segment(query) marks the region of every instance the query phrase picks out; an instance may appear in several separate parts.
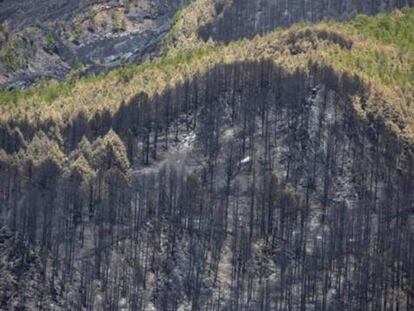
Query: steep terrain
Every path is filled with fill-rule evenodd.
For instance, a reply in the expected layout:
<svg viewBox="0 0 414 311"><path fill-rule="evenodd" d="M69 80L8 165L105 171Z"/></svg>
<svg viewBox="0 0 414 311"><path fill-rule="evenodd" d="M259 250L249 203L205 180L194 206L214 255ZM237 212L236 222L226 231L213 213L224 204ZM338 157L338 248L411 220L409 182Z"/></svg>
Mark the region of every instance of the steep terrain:
<svg viewBox="0 0 414 311"><path fill-rule="evenodd" d="M61 0L22 1L2 0L0 4L0 86L4 88L27 88L41 78L61 80L66 77L70 79L74 76L104 72L131 62L140 62L159 55L163 49L176 46L192 48L211 38L217 41L229 42L236 39L248 38L271 31L277 27L285 27L301 21L313 22L332 19L345 20L359 13L373 14L413 4L412 0L372 1L290 1L272 0L261 1L229 0L110 0L65 1Z"/></svg>
<svg viewBox="0 0 414 311"><path fill-rule="evenodd" d="M362 13L372 15L392 9L414 4L413 0L368 0L366 1L354 0L254 0L232 0L230 5L225 6L223 5L217 6L217 11L223 11L220 18L214 20L200 28L199 32L202 38L206 40L211 37L215 40L227 42L241 38L250 38L257 34L262 34L270 31L278 27L286 27L296 23L304 21L313 22L332 20L345 20Z"/></svg>
<svg viewBox="0 0 414 311"><path fill-rule="evenodd" d="M0 83L5 87L24 87L33 83L37 77L41 77L62 79L70 72L93 73L105 71L117 66L132 62L141 61L158 54L161 48L162 39L171 27L175 13L186 1L178 0L152 0L138 1L134 0L120 1L107 0L67 1L58 0L24 1L5 0L0 3Z"/></svg>
<svg viewBox="0 0 414 311"><path fill-rule="evenodd" d="M238 2L202 1L192 2L178 14L164 42L168 54L142 64L125 66L105 74L40 84L29 90L0 91L0 310L390 310L412 310L414 306L414 75L413 38L414 10L406 8L373 17L359 16L346 23L302 24L226 45L199 40L197 29L218 20Z"/></svg>

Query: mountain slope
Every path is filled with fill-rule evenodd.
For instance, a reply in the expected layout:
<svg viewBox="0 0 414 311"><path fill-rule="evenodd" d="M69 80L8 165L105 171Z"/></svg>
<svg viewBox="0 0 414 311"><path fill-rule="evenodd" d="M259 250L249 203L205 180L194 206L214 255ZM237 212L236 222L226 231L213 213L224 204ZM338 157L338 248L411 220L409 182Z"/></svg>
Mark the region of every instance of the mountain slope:
<svg viewBox="0 0 414 311"><path fill-rule="evenodd" d="M4 121L8 120L41 123L50 119L58 123L65 120L70 120L83 110L89 119L97 112L108 110L113 113L117 111L122 102L127 102L139 92L146 92L150 96L162 93L165 88L174 86L182 80L207 71L217 64L262 59L270 59L277 64L281 64L288 71L306 67L311 63L332 67L336 72L359 76L370 90L368 96L380 93L380 97L391 97L393 101L383 108L380 101L368 101L369 108L378 110L378 117L382 117L380 112L385 109L391 109L393 116L388 116L391 122L393 118L402 119L403 127L409 130L412 126L407 126L413 118L409 117L412 88L414 78L412 73L413 63L412 50L404 46L411 47L414 40L410 32L397 41L389 41L388 36L381 38L367 28L368 22L360 23L357 19L350 23L339 25L322 24L314 26L299 26L287 31L276 31L266 36L225 46L204 47L186 52L175 53L142 65L132 66L117 70L109 74L82 79L73 83L51 83L39 88L26 91L5 91L1 93L1 116ZM412 23L412 10L408 8L402 16L387 15L390 21L403 21L399 28L409 28ZM379 25L374 24L373 29L381 29ZM385 28L379 33L386 34ZM355 34L365 32L366 35ZM388 28L388 23L382 25Z"/></svg>
<svg viewBox="0 0 414 311"><path fill-rule="evenodd" d="M180 0L168 1L163 0L127 1L62 1L58 0L26 1L13 1L7 0L0 3L0 83L7 87L16 87L20 88L29 86L39 77L62 79L70 72L86 74L102 72L126 63L141 61L159 54L161 47L161 41L170 28L175 13L184 2Z"/></svg>
<svg viewBox="0 0 414 311"><path fill-rule="evenodd" d="M97 310L412 310L414 303L413 138L413 42L412 30L414 10L407 9L373 17L360 16L346 23L302 24L226 45L200 42L193 34L180 32L198 26L198 19L185 19L191 10L185 9L167 38L168 55L140 65L126 66L109 73L60 83L50 82L27 91L1 91L0 148L0 261L0 309ZM201 24L215 18L211 6L206 7L211 14ZM23 293L30 280L36 285Z"/></svg>
<svg viewBox="0 0 414 311"><path fill-rule="evenodd" d="M343 1L333 0L312 0L314 1L300 0L289 1L281 0L256 0L252 1L240 0L232 0L230 5L219 7L223 12L221 18L216 19L200 28L199 32L202 38L206 41L210 36L215 40L227 42L241 38L250 38L257 34L262 34L272 30L278 27L286 27L301 21L316 22L325 20L346 20L358 14L365 14L372 15L398 8L414 4L413 0L402 0L382 1L372 0L368 1L350 0Z"/></svg>
<svg viewBox="0 0 414 311"><path fill-rule="evenodd" d="M361 2L357 1L255 1L191 0L149 0L141 1L133 0L119 1L109 0L99 1L95 0L66 2L61 0L21 1L3 0L0 5L0 86L7 88L27 88L41 78L62 80L65 76L82 75L104 72L127 63L140 62L158 55L161 51L176 45L192 47L196 44L200 45L210 37L217 41L228 42L235 39L248 38L271 31L277 27L288 26L301 21L313 22L330 19L348 19L358 13L373 14L413 4L410 0Z"/></svg>

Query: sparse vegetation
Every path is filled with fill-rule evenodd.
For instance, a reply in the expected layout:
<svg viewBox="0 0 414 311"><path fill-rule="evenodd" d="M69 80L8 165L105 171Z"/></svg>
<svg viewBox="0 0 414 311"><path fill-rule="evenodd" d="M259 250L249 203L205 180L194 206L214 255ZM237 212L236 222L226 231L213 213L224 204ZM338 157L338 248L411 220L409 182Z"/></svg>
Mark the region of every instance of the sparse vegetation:
<svg viewBox="0 0 414 311"><path fill-rule="evenodd" d="M131 4L129 1L125 3L124 7L124 11L125 15L129 14L131 8Z"/></svg>
<svg viewBox="0 0 414 311"><path fill-rule="evenodd" d="M201 40L198 35L198 29L218 17L216 7L222 7L222 11L227 6L232 5L232 0L227 1L219 0L197 0L189 3L176 12L171 29L164 39L164 51L176 53L202 47L207 44Z"/></svg>
<svg viewBox="0 0 414 311"><path fill-rule="evenodd" d="M83 31L80 19L77 16L74 21L72 27L72 32L73 40L75 44L78 44L83 34Z"/></svg>
<svg viewBox="0 0 414 311"><path fill-rule="evenodd" d="M360 27L354 21L344 24L323 24L311 26L292 27L292 30L279 30L265 36L256 38L251 41L241 41L225 46L204 47L179 53L174 53L141 65L133 65L118 69L108 74L83 78L76 83L69 86L62 84L53 85L53 96L41 96L42 91L48 92L47 87L39 89L14 93L10 95L3 91L1 97L2 117L18 116L20 111L25 111L24 115L29 114L46 106L58 107L58 113L52 112L55 116L63 113L74 112L80 107L92 111L106 107L115 112L122 99L127 100L140 91L144 91L150 94L161 92L167 85L173 85L184 77L190 77L196 72L204 71L221 61L227 63L238 61L261 58L269 58L289 68L305 65L309 62L322 62L332 66L340 71L346 71L360 76L366 81L367 85L375 86L379 91L399 97L401 92L412 92L412 86L414 82L413 69L413 59L409 51L400 48L397 44L378 43L377 38L368 34L363 38L354 34L348 27ZM297 55L291 55L290 47L285 43L291 31L305 32L309 33L295 43L309 51ZM352 42L352 49L344 48L336 44L339 39L335 38L330 41L329 36L336 37ZM17 110L6 109L8 100L12 100ZM326 38L310 35L319 32L324 32ZM309 40L314 40L315 49L309 49ZM412 10L406 10L404 14L414 15ZM60 87L66 96L59 96ZM410 124L414 122L405 116L406 121ZM410 23L412 19L408 18L401 19ZM410 110L407 102L404 109ZM389 14L391 19L396 15ZM49 113L54 110L48 109ZM42 114L47 117L48 113Z"/></svg>
<svg viewBox="0 0 414 311"><path fill-rule="evenodd" d="M49 31L46 35L45 40L45 50L49 53L57 53L57 47L56 42L54 38L52 33L50 32Z"/></svg>
<svg viewBox="0 0 414 311"><path fill-rule="evenodd" d="M0 58L5 67L9 72L13 72L18 70L22 68L27 64L28 60L36 54L37 50L37 46L33 41L26 39L23 35L29 36L26 34L22 34L22 36L15 36L9 39L7 43L0 47Z"/></svg>
<svg viewBox="0 0 414 311"><path fill-rule="evenodd" d="M112 28L114 32L116 32L120 30L120 28L119 19L117 14L114 10L111 15Z"/></svg>
<svg viewBox="0 0 414 311"><path fill-rule="evenodd" d="M167 54L138 65L129 65L121 55L118 68L107 73L82 77L86 67L78 60L64 81L38 78L31 89L0 91L0 310L34 305L37 309L136 310L307 310L411 310L413 303L414 232L408 216L412 216L414 129L414 78L412 39L409 33L394 36L396 24L408 30L413 11L408 9L371 18L360 16L346 23L297 24L287 29L278 29L265 35L224 44L200 41L195 30L225 9L226 1L197 0L181 10L165 43ZM25 51L31 49L30 40L23 39L3 48L13 47L10 62L24 60ZM102 10L97 20L109 22L106 34L121 21L122 13L100 6ZM45 37L44 49L51 50L54 42ZM78 20L77 26L86 29L85 21Z"/></svg>
<svg viewBox="0 0 414 311"><path fill-rule="evenodd" d="M126 19L125 21L124 17L121 21L120 28L121 31L126 31L127 29Z"/></svg>
<svg viewBox="0 0 414 311"><path fill-rule="evenodd" d="M2 41L7 42L9 38L9 33L10 31L8 21L4 21L1 25L0 30L0 42Z"/></svg>
<svg viewBox="0 0 414 311"><path fill-rule="evenodd" d="M17 53L16 48L12 46L8 46L3 50L2 55L2 61L4 64L7 70L12 72L17 70L18 69L22 66L22 62L18 54Z"/></svg>

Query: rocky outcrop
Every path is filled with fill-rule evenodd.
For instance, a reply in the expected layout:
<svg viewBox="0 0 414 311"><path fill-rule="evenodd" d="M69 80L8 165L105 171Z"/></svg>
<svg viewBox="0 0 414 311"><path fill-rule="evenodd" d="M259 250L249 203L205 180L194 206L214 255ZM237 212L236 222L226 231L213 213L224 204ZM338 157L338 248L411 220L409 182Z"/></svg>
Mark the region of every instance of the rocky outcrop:
<svg viewBox="0 0 414 311"><path fill-rule="evenodd" d="M23 87L30 84L38 77L63 78L70 70L77 71L82 63L82 73L98 73L129 62L138 62L156 55L160 52L162 40L170 28L175 13L184 2L180 0L168 1L162 0L130 1L44 1L40 2L26 1L11 1L7 0L0 3L0 21L1 29L0 40L3 44L0 53L0 83L6 87Z"/></svg>

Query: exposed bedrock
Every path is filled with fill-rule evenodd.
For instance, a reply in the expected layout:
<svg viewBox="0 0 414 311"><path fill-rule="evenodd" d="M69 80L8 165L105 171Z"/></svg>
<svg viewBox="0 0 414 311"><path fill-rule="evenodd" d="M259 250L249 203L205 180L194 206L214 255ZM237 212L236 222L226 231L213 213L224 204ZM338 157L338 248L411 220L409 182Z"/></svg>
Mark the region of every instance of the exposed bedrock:
<svg viewBox="0 0 414 311"><path fill-rule="evenodd" d="M158 55L162 45L162 40L171 27L175 13L184 4L185 0L142 0L114 1L110 0L100 1L93 0L81 1L48 0L34 1L17 1L5 0L0 3L0 71L0 86L7 88L24 88L29 86L39 77L62 79L72 70L78 70L80 63L85 67L81 74L87 74L105 72L126 63L139 62ZM1 32L6 36L3 43ZM3 55L11 55L6 59Z"/></svg>

